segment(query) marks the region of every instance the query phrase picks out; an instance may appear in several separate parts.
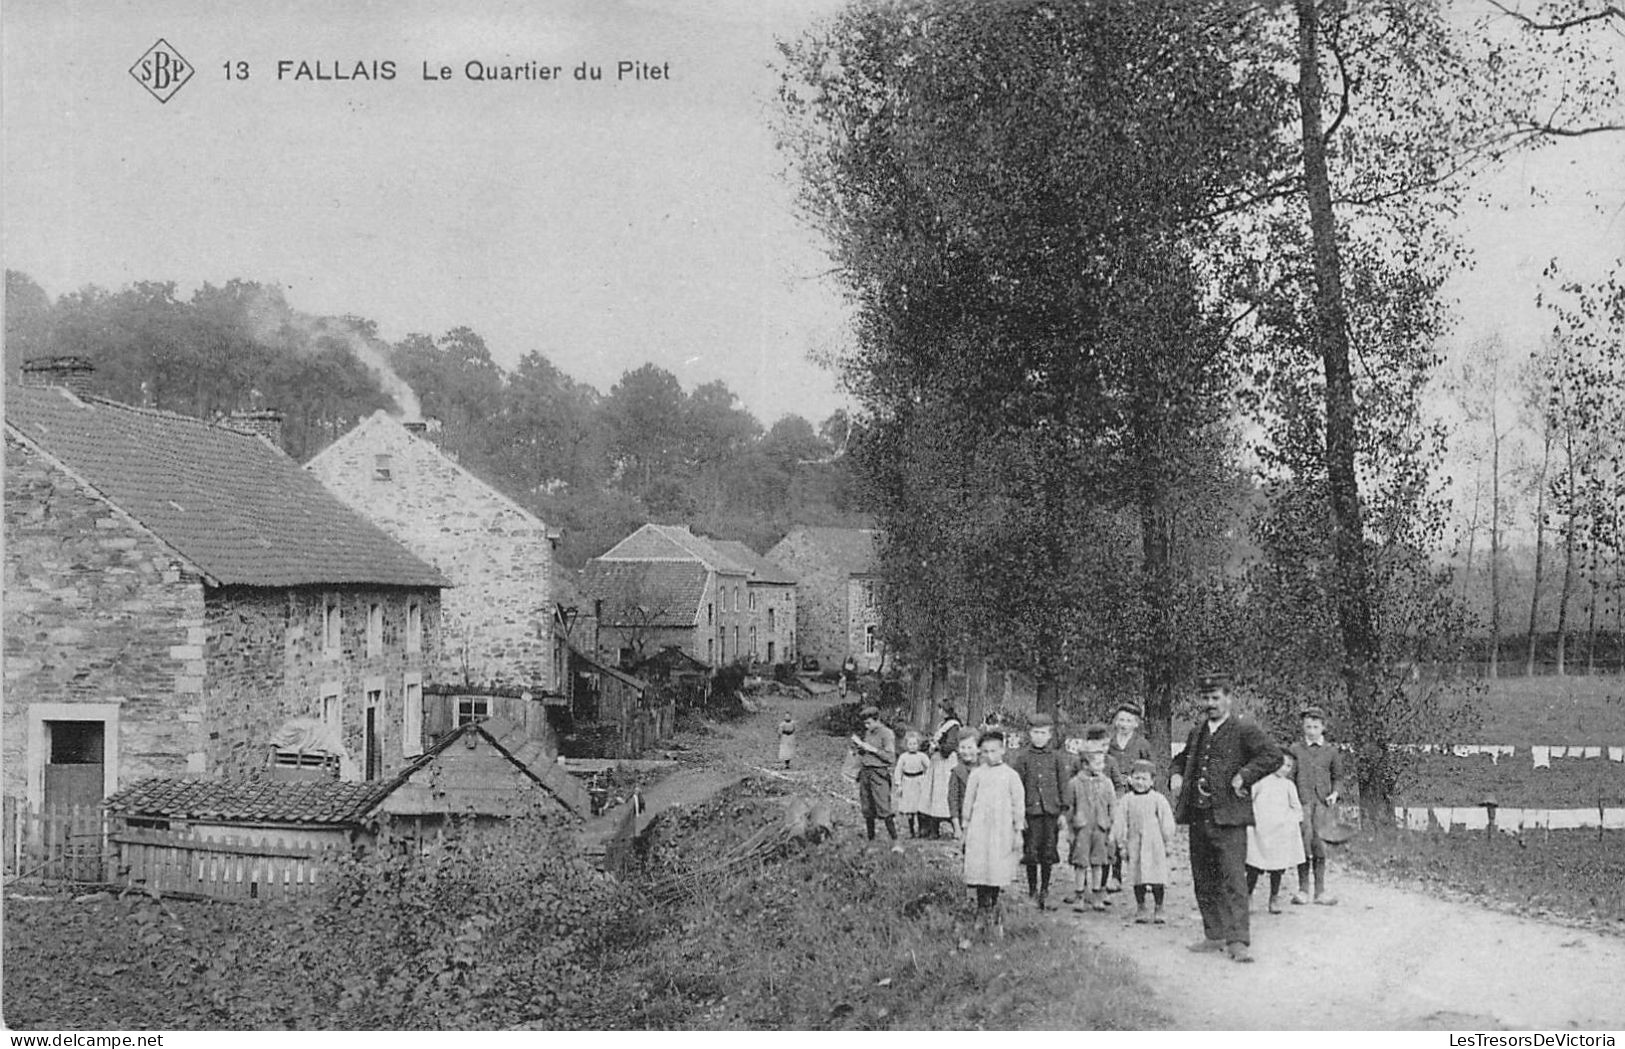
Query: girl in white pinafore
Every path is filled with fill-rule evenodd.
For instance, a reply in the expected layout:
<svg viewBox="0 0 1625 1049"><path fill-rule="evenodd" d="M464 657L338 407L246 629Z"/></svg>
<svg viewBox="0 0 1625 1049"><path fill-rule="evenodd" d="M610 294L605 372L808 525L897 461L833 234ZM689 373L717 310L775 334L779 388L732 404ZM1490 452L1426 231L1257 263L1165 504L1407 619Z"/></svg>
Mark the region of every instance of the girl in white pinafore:
<svg viewBox="0 0 1625 1049"><path fill-rule="evenodd" d="M964 876L966 884L977 890L978 924L992 921L996 933L1002 935L1002 922L999 916L999 891L1014 878L1020 863L1023 831L1025 827L1025 792L1019 775L1004 762L1005 750L1003 733L987 731L981 739L982 764L972 770L966 782L962 810L964 834Z"/></svg>
<svg viewBox="0 0 1625 1049"><path fill-rule="evenodd" d="M1272 774L1258 781L1252 788L1254 824L1247 828L1247 887L1250 895L1263 871L1270 875L1269 913L1280 914L1279 895L1283 874L1288 869L1294 869L1305 860L1302 831L1303 811L1293 778L1294 759L1288 753L1282 766Z"/></svg>

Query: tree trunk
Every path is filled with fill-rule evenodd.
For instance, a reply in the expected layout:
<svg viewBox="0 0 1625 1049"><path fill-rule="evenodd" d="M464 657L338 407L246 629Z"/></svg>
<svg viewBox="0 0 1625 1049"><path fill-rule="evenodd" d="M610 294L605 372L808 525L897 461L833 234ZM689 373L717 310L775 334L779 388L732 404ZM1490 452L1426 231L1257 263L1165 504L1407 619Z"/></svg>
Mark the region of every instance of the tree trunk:
<svg viewBox="0 0 1625 1049"><path fill-rule="evenodd" d="M1556 674L1560 677L1566 675L1566 647L1568 624L1568 611L1573 591L1576 545L1575 484L1574 456L1571 437L1566 440L1566 483L1568 511L1564 531L1564 547L1565 561L1558 613L1556 647Z"/></svg>
<svg viewBox="0 0 1625 1049"><path fill-rule="evenodd" d="M1391 730L1376 710L1373 675L1377 646L1370 606L1369 574L1356 469L1356 409L1350 365L1351 350L1322 120L1322 87L1318 53L1319 27L1316 0L1295 0L1298 28L1299 101L1304 172L1314 254L1314 339L1322 359L1325 380L1326 468L1334 531L1335 589L1342 648L1342 671L1349 702L1351 729L1357 749L1361 803L1367 817L1376 825L1391 825L1394 770L1389 747Z"/></svg>
<svg viewBox="0 0 1625 1049"><path fill-rule="evenodd" d="M983 656L974 661L968 679L966 710L964 714L964 725L977 728L985 717L987 708L987 694L989 670L987 657Z"/></svg>
<svg viewBox="0 0 1625 1049"><path fill-rule="evenodd" d="M1151 619L1147 650L1143 655L1145 686L1143 727L1156 755L1161 756L1169 753L1172 707L1177 684L1173 617L1172 552L1172 524L1165 510L1151 492L1143 492L1140 507L1144 596Z"/></svg>
<svg viewBox="0 0 1625 1049"><path fill-rule="evenodd" d="M1493 680L1499 676L1499 646L1501 634L1501 600L1500 577L1501 548L1500 454L1501 435L1498 428L1498 415L1496 401L1498 394L1498 383L1492 383L1490 413L1492 445L1492 490L1490 532L1491 643L1488 676Z"/></svg>
<svg viewBox="0 0 1625 1049"><path fill-rule="evenodd" d="M1537 480L1537 504L1535 512L1536 533L1535 540L1535 559L1529 621L1527 649L1526 676L1532 677L1535 673L1537 650L1538 611L1540 592L1544 571L1544 542L1545 522L1544 499L1546 492L1546 477L1549 466L1551 440L1549 430L1543 439L1543 461Z"/></svg>
<svg viewBox="0 0 1625 1049"><path fill-rule="evenodd" d="M1595 652L1597 637L1597 604L1599 593L1599 585L1596 575L1596 568L1592 567L1589 603L1589 615L1587 649L1587 676L1594 676L1596 672Z"/></svg>

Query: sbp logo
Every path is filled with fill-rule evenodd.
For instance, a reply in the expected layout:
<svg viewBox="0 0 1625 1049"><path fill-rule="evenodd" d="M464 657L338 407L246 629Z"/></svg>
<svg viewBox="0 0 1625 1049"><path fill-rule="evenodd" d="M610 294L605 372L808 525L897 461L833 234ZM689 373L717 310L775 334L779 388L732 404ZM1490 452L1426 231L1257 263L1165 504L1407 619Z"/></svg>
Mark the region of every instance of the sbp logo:
<svg viewBox="0 0 1625 1049"><path fill-rule="evenodd" d="M194 68L168 42L161 38L145 52L130 69L130 73L145 89L162 103L166 103L193 76Z"/></svg>

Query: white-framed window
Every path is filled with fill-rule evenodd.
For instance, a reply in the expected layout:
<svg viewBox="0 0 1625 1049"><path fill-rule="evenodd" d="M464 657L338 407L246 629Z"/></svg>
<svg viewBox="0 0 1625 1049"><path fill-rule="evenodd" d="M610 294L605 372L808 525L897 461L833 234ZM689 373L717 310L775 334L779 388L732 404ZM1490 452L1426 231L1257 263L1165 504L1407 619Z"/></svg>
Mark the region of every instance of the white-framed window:
<svg viewBox="0 0 1625 1049"><path fill-rule="evenodd" d="M489 717L489 697L477 696L464 696L458 698L458 704L456 725L460 726Z"/></svg>
<svg viewBox="0 0 1625 1049"><path fill-rule="evenodd" d="M875 605L875 589L873 583L869 581L866 581L861 584L863 603L864 607L872 609Z"/></svg>
<svg viewBox="0 0 1625 1049"><path fill-rule="evenodd" d="M869 624L864 629L864 637L865 653L871 655L876 653L878 644L877 627L873 624Z"/></svg>
<svg viewBox="0 0 1625 1049"><path fill-rule="evenodd" d="M755 591L748 591L747 596L748 606L749 610L753 612L757 610L757 600L758 596Z"/></svg>
<svg viewBox="0 0 1625 1049"><path fill-rule="evenodd" d="M771 634L776 632L776 609L770 606L767 610L767 631Z"/></svg>
<svg viewBox="0 0 1625 1049"><path fill-rule="evenodd" d="M413 598L408 601L407 614L406 641L406 652L411 653L419 653L422 648L422 601L417 598Z"/></svg>
<svg viewBox="0 0 1625 1049"><path fill-rule="evenodd" d="M373 477L374 481L390 481L392 477L392 456L387 453L381 453L374 456L375 463Z"/></svg>
<svg viewBox="0 0 1625 1049"><path fill-rule="evenodd" d="M371 678L365 683L364 732L364 779L370 781L378 778L382 773L383 696L384 683L382 678Z"/></svg>
<svg viewBox="0 0 1625 1049"><path fill-rule="evenodd" d="M102 743L102 797L109 796L118 790L119 745L120 741L120 704L116 702L104 703L29 703L26 709L27 726L26 785L28 800L36 811L45 806L46 766L52 763L53 723L78 722L99 723Z"/></svg>
<svg viewBox="0 0 1625 1049"><path fill-rule="evenodd" d="M714 603L707 603L707 625L712 625L714 622Z"/></svg>
<svg viewBox="0 0 1625 1049"><path fill-rule="evenodd" d="M383 621L384 615L382 602L377 601L369 602L368 609L366 644L366 654L369 659L379 658L383 653Z"/></svg>
<svg viewBox="0 0 1625 1049"><path fill-rule="evenodd" d="M733 589L733 608L736 613L740 610L740 588L737 584Z"/></svg>
<svg viewBox="0 0 1625 1049"><path fill-rule="evenodd" d="M342 685L337 682L327 682L320 687L321 718L326 725L342 731L343 720L342 701Z"/></svg>
<svg viewBox="0 0 1625 1049"><path fill-rule="evenodd" d="M406 757L415 757L423 752L422 738L423 734L423 694L420 672L405 675L403 693L402 754Z"/></svg>
<svg viewBox="0 0 1625 1049"><path fill-rule="evenodd" d="M757 659L759 655L759 651L757 646L758 640L756 626L752 625L749 632L750 650L750 655L753 660Z"/></svg>
<svg viewBox="0 0 1625 1049"><path fill-rule="evenodd" d="M733 628L734 635L733 639L735 656L737 660L743 653L741 646L741 642L740 627L736 624Z"/></svg>
<svg viewBox="0 0 1625 1049"><path fill-rule="evenodd" d="M714 651L715 640L708 638L706 644L706 662L709 664L715 664Z"/></svg>
<svg viewBox="0 0 1625 1049"><path fill-rule="evenodd" d="M338 597L334 595L325 595L323 601L323 624L322 629L323 653L326 658L335 659L340 656L342 649L342 610Z"/></svg>

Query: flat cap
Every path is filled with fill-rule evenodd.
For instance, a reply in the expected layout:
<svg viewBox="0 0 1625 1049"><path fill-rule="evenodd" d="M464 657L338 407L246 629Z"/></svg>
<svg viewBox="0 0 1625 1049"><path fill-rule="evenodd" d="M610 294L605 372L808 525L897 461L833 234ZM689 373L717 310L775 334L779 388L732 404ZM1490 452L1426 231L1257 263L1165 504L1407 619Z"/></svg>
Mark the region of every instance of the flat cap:
<svg viewBox="0 0 1625 1049"><path fill-rule="evenodd" d="M864 719L873 718L878 718L880 714L879 709L872 705L864 706L860 711L860 717Z"/></svg>
<svg viewBox="0 0 1625 1049"><path fill-rule="evenodd" d="M1206 692L1224 690L1230 688L1232 683L1231 675L1223 672L1209 672L1200 676L1198 683L1199 691Z"/></svg>
<svg viewBox="0 0 1625 1049"><path fill-rule="evenodd" d="M1029 728L1052 728L1054 724L1054 720L1052 716L1044 713L1035 713L1028 718L1028 724Z"/></svg>
<svg viewBox="0 0 1625 1049"><path fill-rule="evenodd" d="M1117 706L1113 714L1125 712L1129 713L1135 717L1143 720L1144 715L1142 707L1137 703L1130 701L1124 701Z"/></svg>
<svg viewBox="0 0 1625 1049"><path fill-rule="evenodd" d="M1305 719L1314 718L1323 721L1329 720L1323 708L1315 705L1311 705L1304 708L1300 713L1300 720Z"/></svg>

